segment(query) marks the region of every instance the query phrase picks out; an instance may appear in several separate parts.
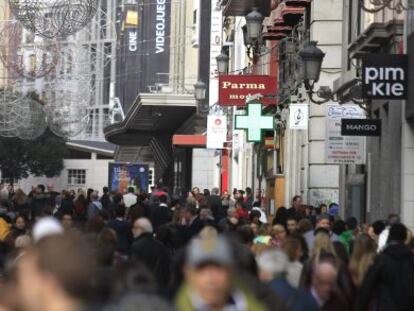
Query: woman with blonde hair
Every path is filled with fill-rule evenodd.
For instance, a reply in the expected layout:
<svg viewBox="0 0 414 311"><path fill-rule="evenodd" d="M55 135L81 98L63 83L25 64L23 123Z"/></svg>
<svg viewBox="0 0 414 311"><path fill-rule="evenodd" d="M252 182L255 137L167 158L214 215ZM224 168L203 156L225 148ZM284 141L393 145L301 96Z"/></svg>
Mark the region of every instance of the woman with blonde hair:
<svg viewBox="0 0 414 311"><path fill-rule="evenodd" d="M270 243L274 246L281 247L283 242L286 240L287 234L285 227L283 225L277 224L272 227L271 232L272 242Z"/></svg>
<svg viewBox="0 0 414 311"><path fill-rule="evenodd" d="M324 229L317 229L315 233L314 245L311 251L311 256L304 266L302 272L300 283L301 287L308 289L310 289L314 275L316 266L322 262L330 262L337 270L336 287L343 296L344 300L344 305L345 303L350 311L354 303L355 295L354 287L348 268L337 255L335 249L328 231Z"/></svg>
<svg viewBox="0 0 414 311"><path fill-rule="evenodd" d="M360 287L364 279L366 273L368 269L371 265L377 253L377 246L375 242L369 235L364 233L360 235L355 239L354 243L353 250L349 265L349 269L351 276L353 282L356 288Z"/></svg>
<svg viewBox="0 0 414 311"><path fill-rule="evenodd" d="M325 233L324 231L319 231L319 232L315 234L313 249L311 251L311 258L314 258L318 262L321 257L321 255L326 254L331 254L337 257L334 246L331 240L331 238L328 232Z"/></svg>

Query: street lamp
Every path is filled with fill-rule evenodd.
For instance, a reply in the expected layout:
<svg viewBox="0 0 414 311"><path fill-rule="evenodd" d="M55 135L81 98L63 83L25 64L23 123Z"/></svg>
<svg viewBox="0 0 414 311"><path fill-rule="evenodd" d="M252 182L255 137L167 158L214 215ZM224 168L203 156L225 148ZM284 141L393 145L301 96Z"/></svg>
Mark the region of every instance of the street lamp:
<svg viewBox="0 0 414 311"><path fill-rule="evenodd" d="M204 101L206 98L206 94L207 86L203 81L199 80L195 85L194 83L194 87L195 93L194 91L195 99L198 101Z"/></svg>
<svg viewBox="0 0 414 311"><path fill-rule="evenodd" d="M320 86L318 90L314 91L315 83L319 81L322 64L325 54L317 46L317 41L312 41L307 45L299 51L300 67L300 78L304 85L310 100L312 102L316 104L322 104L331 101L336 101L341 103L350 100L364 108L360 89L361 87L360 83L357 83L349 89L349 96L344 96L338 90L334 92L329 86ZM314 94L318 96L319 100L313 98Z"/></svg>
<svg viewBox="0 0 414 311"><path fill-rule="evenodd" d="M222 51L216 58L218 71L219 74L226 74L228 73L229 63L229 56Z"/></svg>
<svg viewBox="0 0 414 311"><path fill-rule="evenodd" d="M319 80L323 60L325 55L317 46L317 41L311 41L308 45L303 48L299 51L300 69L300 77L303 81L304 85L309 97L310 101L317 104L322 104L327 102L333 98L333 95L330 88L322 87L316 92L314 92L314 87L315 83ZM320 97L324 100L316 100L312 97L316 93Z"/></svg>
<svg viewBox="0 0 414 311"><path fill-rule="evenodd" d="M312 41L299 52L299 56L302 62L303 76L304 82L312 87L319 79L322 65L323 59L325 55L317 46L317 41Z"/></svg>
<svg viewBox="0 0 414 311"><path fill-rule="evenodd" d="M255 40L260 36L262 29L262 25L264 18L262 14L258 11L258 8L253 8L253 11L246 15L245 20L246 18L247 32L247 36L246 41L250 41L251 42Z"/></svg>

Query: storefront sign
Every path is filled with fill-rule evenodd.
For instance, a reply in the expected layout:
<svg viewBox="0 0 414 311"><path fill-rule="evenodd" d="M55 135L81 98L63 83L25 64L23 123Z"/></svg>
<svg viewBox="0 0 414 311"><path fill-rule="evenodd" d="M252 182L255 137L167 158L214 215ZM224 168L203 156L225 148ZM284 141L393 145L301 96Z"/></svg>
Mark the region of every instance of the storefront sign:
<svg viewBox="0 0 414 311"><path fill-rule="evenodd" d="M263 130L272 130L274 127L274 116L262 116L262 104L258 103L249 103L247 110L247 115L237 115L236 118L235 129L243 129L247 131L247 140L250 142L261 142L262 138Z"/></svg>
<svg viewBox="0 0 414 311"><path fill-rule="evenodd" d="M290 113L289 128L293 130L304 130L308 129L309 110L308 105L309 104L292 104L288 107L290 108Z"/></svg>
<svg viewBox="0 0 414 311"><path fill-rule="evenodd" d="M263 97L260 101L264 104L276 104L276 100L275 97L277 93L277 81L276 77L253 75L219 75L219 104L223 106L246 106L246 101L250 96L259 94Z"/></svg>
<svg viewBox="0 0 414 311"><path fill-rule="evenodd" d="M325 155L326 163L335 164L365 164L365 137L347 136L341 136L341 124L342 119L361 119L365 117L363 109L356 105L349 105L327 104L326 125Z"/></svg>
<svg viewBox="0 0 414 311"><path fill-rule="evenodd" d="M366 99L407 99L408 89L408 55L376 54L371 54L371 53L362 57L362 87L363 97Z"/></svg>
<svg viewBox="0 0 414 311"><path fill-rule="evenodd" d="M381 120L375 119L376 120L370 119L342 119L341 130L341 134L344 136L381 136Z"/></svg>
<svg viewBox="0 0 414 311"><path fill-rule="evenodd" d="M210 115L207 119L207 149L223 149L224 144L227 140L227 121L226 116Z"/></svg>

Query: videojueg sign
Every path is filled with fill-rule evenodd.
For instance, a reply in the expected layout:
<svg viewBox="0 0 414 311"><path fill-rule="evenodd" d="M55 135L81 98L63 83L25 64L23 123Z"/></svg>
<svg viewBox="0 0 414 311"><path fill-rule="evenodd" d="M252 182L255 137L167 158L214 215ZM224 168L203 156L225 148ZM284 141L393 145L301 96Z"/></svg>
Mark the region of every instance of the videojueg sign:
<svg viewBox="0 0 414 311"><path fill-rule="evenodd" d="M391 99L389 100L407 99L408 89L408 55L384 54L370 54L362 56L362 86L363 98L368 99Z"/></svg>
<svg viewBox="0 0 414 311"><path fill-rule="evenodd" d="M277 103L275 97L277 93L277 81L276 77L273 77L261 75L219 75L219 104L223 106L245 106L249 96L257 95L259 94L263 96L261 102L268 105Z"/></svg>

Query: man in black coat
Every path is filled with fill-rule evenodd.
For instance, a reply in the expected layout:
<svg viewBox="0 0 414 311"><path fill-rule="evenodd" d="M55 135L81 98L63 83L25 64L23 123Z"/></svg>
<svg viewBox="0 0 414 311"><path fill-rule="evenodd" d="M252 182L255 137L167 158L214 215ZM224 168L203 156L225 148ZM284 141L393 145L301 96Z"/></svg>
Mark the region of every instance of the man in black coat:
<svg viewBox="0 0 414 311"><path fill-rule="evenodd" d="M116 232L117 236L117 250L121 255L126 256L128 255L132 239L131 228L130 224L125 218L126 209L124 205L120 205L116 206L115 211L116 218L108 222L108 227L112 229Z"/></svg>
<svg viewBox="0 0 414 311"><path fill-rule="evenodd" d="M157 233L159 227L171 221L171 215L172 217L171 211L167 203L168 199L166 195L160 195L159 198L159 204L156 204L151 207L150 216L150 220L152 224L154 232Z"/></svg>
<svg viewBox="0 0 414 311"><path fill-rule="evenodd" d="M203 229L204 225L203 221L200 218L198 214L197 208L191 205L189 205L184 208L185 233L187 242L191 240L194 237L199 234L199 232Z"/></svg>
<svg viewBox="0 0 414 311"><path fill-rule="evenodd" d="M213 188L211 194L208 198L207 200L209 206L212 211L214 217L217 222L226 217L226 213L224 209L223 209L221 197L219 195L219 189L217 188Z"/></svg>
<svg viewBox="0 0 414 311"><path fill-rule="evenodd" d="M169 282L171 258L167 248L160 242L153 237L153 228L151 222L146 218L140 218L134 221L132 229L134 240L131 247L130 259L133 261L138 261L145 265L153 274L157 282L160 287L165 286Z"/></svg>
<svg viewBox="0 0 414 311"><path fill-rule="evenodd" d="M391 226L387 245L382 253L377 256L366 275L361 288L357 305L357 310L363 311L367 310L372 300L374 299L374 309L381 311L399 311L412 310L414 305L414 255L404 243L407 236L407 228L402 224L398 223Z"/></svg>

